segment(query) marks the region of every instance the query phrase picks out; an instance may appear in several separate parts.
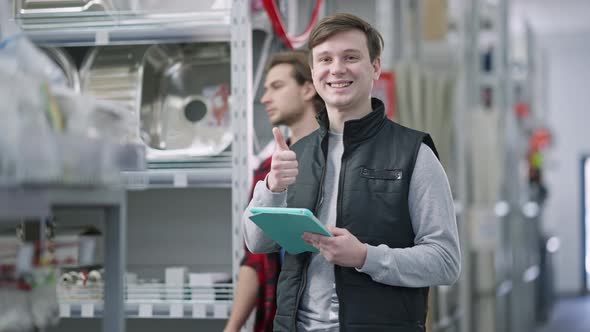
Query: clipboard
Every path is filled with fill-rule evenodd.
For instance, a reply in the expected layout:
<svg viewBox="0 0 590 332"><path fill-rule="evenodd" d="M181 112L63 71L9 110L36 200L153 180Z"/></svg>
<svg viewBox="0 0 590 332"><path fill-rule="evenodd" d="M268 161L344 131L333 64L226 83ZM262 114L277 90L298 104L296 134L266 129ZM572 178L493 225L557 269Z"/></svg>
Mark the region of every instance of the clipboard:
<svg viewBox="0 0 590 332"><path fill-rule="evenodd" d="M310 210L302 208L281 208L259 207L253 207L249 209L253 215L249 217L255 224L263 230L265 234L276 242L290 254L297 254L308 251L311 252L319 252L316 248L308 244L303 240L302 236L304 232L316 233L322 235L331 237L332 235L326 228L313 214Z"/></svg>

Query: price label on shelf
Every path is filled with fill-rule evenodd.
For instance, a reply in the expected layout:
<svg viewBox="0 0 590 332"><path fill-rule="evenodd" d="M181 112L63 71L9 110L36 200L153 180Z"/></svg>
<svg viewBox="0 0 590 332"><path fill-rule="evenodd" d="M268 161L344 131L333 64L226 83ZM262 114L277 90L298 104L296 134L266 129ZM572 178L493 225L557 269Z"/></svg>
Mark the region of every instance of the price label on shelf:
<svg viewBox="0 0 590 332"><path fill-rule="evenodd" d="M138 316L144 318L151 318L153 315L153 305L151 304L145 304L145 303L139 305L139 311Z"/></svg>
<svg viewBox="0 0 590 332"><path fill-rule="evenodd" d="M85 317L86 318L90 317L94 317L94 304L90 303L86 303L81 305L81 317Z"/></svg>
<svg viewBox="0 0 590 332"><path fill-rule="evenodd" d="M18 250L17 257L16 270L17 274L19 274L31 271L34 254L34 248L32 244L23 244Z"/></svg>
<svg viewBox="0 0 590 332"><path fill-rule="evenodd" d="M97 31L95 35L95 45L99 46L102 45L108 45L110 40L109 31L99 30L101 31Z"/></svg>
<svg viewBox="0 0 590 332"><path fill-rule="evenodd" d="M65 303L61 303L59 306L59 309L60 317L65 317L63 318L71 317L71 312L70 305Z"/></svg>
<svg viewBox="0 0 590 332"><path fill-rule="evenodd" d="M178 174L174 174L173 186L176 188L184 188L188 186L188 177L186 173L176 173Z"/></svg>
<svg viewBox="0 0 590 332"><path fill-rule="evenodd" d="M141 172L124 172L124 177L126 185L128 189L145 189L148 187L149 181L148 175L145 174L147 173Z"/></svg>
<svg viewBox="0 0 590 332"><path fill-rule="evenodd" d="M193 307L193 313L192 317L195 318L205 318L206 316L206 305L204 304L194 304Z"/></svg>
<svg viewBox="0 0 590 332"><path fill-rule="evenodd" d="M177 303L175 303L170 305L170 317L173 318L182 318L184 315L184 308L183 304Z"/></svg>
<svg viewBox="0 0 590 332"><path fill-rule="evenodd" d="M228 309L227 305L223 304L215 304L214 306L214 310L213 315L214 313L214 318L227 318L228 316Z"/></svg>

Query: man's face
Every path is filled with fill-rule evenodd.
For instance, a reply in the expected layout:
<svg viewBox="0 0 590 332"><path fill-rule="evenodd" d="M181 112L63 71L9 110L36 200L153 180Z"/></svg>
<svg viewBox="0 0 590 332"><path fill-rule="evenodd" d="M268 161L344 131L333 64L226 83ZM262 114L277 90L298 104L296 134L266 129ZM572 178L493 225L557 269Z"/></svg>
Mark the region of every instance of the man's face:
<svg viewBox="0 0 590 332"><path fill-rule="evenodd" d="M348 109L356 107L367 101L370 97L374 79L378 79L381 70L380 61L378 57L371 63L365 34L358 30L350 30L335 34L312 49L312 60L313 66L312 70L313 82L318 93L323 99L328 107L333 107L337 109Z"/></svg>
<svg viewBox="0 0 590 332"><path fill-rule="evenodd" d="M273 67L268 71L264 85L265 91L260 101L264 105L270 121L273 126L280 125L285 125L290 126L301 118L304 113L304 86L299 85L293 77L293 67L289 64L280 64Z"/></svg>

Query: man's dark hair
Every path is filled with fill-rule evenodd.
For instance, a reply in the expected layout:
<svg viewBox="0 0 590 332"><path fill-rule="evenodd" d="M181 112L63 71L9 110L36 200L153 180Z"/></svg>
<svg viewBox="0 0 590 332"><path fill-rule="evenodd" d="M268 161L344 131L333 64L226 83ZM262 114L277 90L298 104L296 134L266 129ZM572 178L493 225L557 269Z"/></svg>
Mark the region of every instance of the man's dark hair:
<svg viewBox="0 0 590 332"><path fill-rule="evenodd" d="M306 82L313 83L311 72L307 58L307 51L289 51L287 52L282 52L273 54L266 68L267 72L274 67L281 64L287 64L291 65L293 69L292 72L293 77L298 84L302 85ZM316 93L313 100L314 107L317 113L324 107L324 100Z"/></svg>
<svg viewBox="0 0 590 332"><path fill-rule="evenodd" d="M324 18L314 27L310 33L308 44L309 52L309 59L311 64L312 57L311 50L316 46L322 43L335 34L342 32L353 30L359 30L365 34L371 63L379 56L381 55L384 43L383 39L380 33L367 22L354 15L345 13L338 13Z"/></svg>

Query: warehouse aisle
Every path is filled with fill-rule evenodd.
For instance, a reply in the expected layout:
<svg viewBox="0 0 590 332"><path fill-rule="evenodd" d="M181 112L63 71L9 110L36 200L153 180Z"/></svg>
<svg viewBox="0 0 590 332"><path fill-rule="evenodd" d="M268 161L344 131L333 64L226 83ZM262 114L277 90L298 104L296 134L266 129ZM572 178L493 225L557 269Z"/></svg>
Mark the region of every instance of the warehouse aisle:
<svg viewBox="0 0 590 332"><path fill-rule="evenodd" d="M537 332L556 332L560 331L575 332L586 332L590 331L590 295L582 297L573 297L560 300L555 307L550 320L547 324L537 329Z"/></svg>

